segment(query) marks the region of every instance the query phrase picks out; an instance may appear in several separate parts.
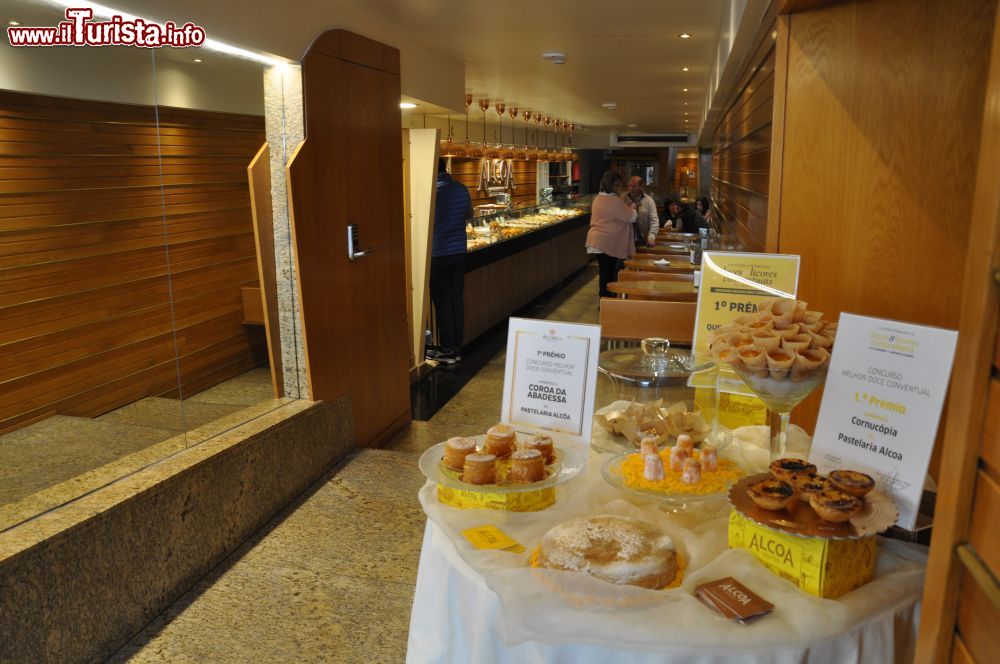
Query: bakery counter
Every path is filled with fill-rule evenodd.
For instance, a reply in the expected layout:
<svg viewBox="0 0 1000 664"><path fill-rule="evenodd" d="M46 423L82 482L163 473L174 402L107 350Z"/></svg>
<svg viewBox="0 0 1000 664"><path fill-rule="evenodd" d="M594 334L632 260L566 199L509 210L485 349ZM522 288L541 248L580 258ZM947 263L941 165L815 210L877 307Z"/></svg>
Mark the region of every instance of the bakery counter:
<svg viewBox="0 0 1000 664"><path fill-rule="evenodd" d="M585 242L591 214L585 213L470 252L466 256L464 342L468 343L507 318L516 311L585 266L589 259L585 249Z"/></svg>
<svg viewBox="0 0 1000 664"><path fill-rule="evenodd" d="M568 661L597 664L676 661L719 662L781 662L908 661L912 658L927 556L926 548L880 537L873 580L836 599L816 598L764 567L748 550L730 547L727 538L730 510L726 500L666 511L661 503L624 493L603 479L600 470L609 456L592 451L582 473L557 489L555 503L541 511L521 513L451 507L440 502L435 484L428 482L418 496L428 516L411 617L407 662L491 662ZM589 577L535 566L539 544L552 527L577 518L601 514L645 520L669 536L677 550L677 577L665 590L610 585ZM768 615L744 625L727 620L694 597L696 586L732 577L775 607ZM463 533L494 526L519 546L500 549L476 548ZM782 555L801 556L799 548Z"/></svg>

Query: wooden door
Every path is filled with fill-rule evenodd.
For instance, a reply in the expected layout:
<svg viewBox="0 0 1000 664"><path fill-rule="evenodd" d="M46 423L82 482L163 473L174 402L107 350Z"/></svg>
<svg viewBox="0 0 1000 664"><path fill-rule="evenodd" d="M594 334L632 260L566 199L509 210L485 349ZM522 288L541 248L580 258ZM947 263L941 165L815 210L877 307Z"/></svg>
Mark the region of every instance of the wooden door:
<svg viewBox="0 0 1000 664"><path fill-rule="evenodd" d="M338 29L320 35L303 60L303 87L306 121L306 139L289 164L289 183L311 398L323 401L351 394L356 441L363 446L382 444L409 421L408 348L400 135L398 50ZM347 257L347 225L357 224L361 248L374 250L353 263Z"/></svg>
<svg viewBox="0 0 1000 664"><path fill-rule="evenodd" d="M924 594L916 662L995 662L1000 654L1000 530L995 523L1000 506L1000 342L997 329L1000 304L1000 12L994 18L991 59L976 169L969 246L965 259L959 342L951 385L941 469L941 479Z"/></svg>

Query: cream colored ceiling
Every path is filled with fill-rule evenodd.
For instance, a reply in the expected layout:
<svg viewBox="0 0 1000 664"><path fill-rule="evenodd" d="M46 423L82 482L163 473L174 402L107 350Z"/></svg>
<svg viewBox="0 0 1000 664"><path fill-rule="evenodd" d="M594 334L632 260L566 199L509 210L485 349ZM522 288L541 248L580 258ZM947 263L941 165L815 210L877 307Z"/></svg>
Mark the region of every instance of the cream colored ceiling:
<svg viewBox="0 0 1000 664"><path fill-rule="evenodd" d="M399 46L404 55L404 92L407 76L435 77L434 58L421 58L419 72L406 68L408 45L439 57L441 79L453 87L443 64L465 66L465 88L478 99L484 96L587 126L588 133L616 130L650 132L695 131L702 111L725 0L633 0L627 3L555 0L312 0L278 3L271 0L220 1L180 0L103 0L102 4L153 19L190 20L205 26L212 38L297 60L315 36L328 28L362 26L356 30ZM434 108L461 111L462 90L434 90ZM540 57L544 51L565 51L566 65L552 65ZM617 102L618 110L608 111L600 106L605 102ZM692 34L691 39L679 39L681 31Z"/></svg>

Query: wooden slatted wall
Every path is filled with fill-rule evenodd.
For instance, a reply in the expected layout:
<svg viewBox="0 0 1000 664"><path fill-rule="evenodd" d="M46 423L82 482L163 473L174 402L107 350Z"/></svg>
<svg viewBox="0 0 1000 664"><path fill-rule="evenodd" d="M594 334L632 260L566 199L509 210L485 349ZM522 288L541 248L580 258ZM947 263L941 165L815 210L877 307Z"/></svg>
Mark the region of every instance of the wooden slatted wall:
<svg viewBox="0 0 1000 664"><path fill-rule="evenodd" d="M0 91L0 394L0 431L9 430L54 413L93 417L148 395L177 396L179 384L185 397L265 362L266 346L263 328L242 326L241 287L258 285L246 167L264 140L262 117L161 108L157 110L151 107L85 101Z"/></svg>
<svg viewBox="0 0 1000 664"><path fill-rule="evenodd" d="M775 83L774 74L775 51L774 42L770 37L772 26L754 53L735 88L736 93L718 126L713 141L713 165L711 183L712 214L718 225L726 246L747 251L764 251L767 225L773 101Z"/></svg>
<svg viewBox="0 0 1000 664"><path fill-rule="evenodd" d="M513 160L515 190L513 191L512 202L515 208L537 205L537 161ZM472 159L462 159L454 158L452 162L452 175L455 180L465 185L469 189L473 206L494 203L493 198L477 190L480 177L480 161Z"/></svg>

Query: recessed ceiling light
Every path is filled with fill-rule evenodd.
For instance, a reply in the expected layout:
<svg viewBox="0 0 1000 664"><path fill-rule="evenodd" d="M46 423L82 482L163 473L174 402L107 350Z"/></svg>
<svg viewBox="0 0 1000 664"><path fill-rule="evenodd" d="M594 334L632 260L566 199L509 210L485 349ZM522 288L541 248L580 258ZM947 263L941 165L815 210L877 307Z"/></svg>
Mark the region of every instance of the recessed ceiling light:
<svg viewBox="0 0 1000 664"><path fill-rule="evenodd" d="M545 52L540 56L544 59L553 63L553 64L560 65L565 64L566 60L566 53L562 52Z"/></svg>
<svg viewBox="0 0 1000 664"><path fill-rule="evenodd" d="M604 109L611 110L616 110L618 106L616 102L606 102L601 104Z"/></svg>
<svg viewBox="0 0 1000 664"><path fill-rule="evenodd" d="M679 34L679 37L683 39L687 39L691 37L692 36L688 33L684 32Z"/></svg>
<svg viewBox="0 0 1000 664"><path fill-rule="evenodd" d="M417 104L410 102L400 102L399 107L402 109L412 109L417 107Z"/></svg>
<svg viewBox="0 0 1000 664"><path fill-rule="evenodd" d="M688 92L688 88L683 88L683 92Z"/></svg>
<svg viewBox="0 0 1000 664"><path fill-rule="evenodd" d="M626 126L629 128L631 128L633 129L638 127L638 124L634 123L630 123Z"/></svg>
<svg viewBox="0 0 1000 664"><path fill-rule="evenodd" d="M688 105L688 102L683 102L683 106L684 104L685 106Z"/></svg>
<svg viewBox="0 0 1000 664"><path fill-rule="evenodd" d="M685 72L689 71L689 67L682 67L681 70Z"/></svg>
<svg viewBox="0 0 1000 664"><path fill-rule="evenodd" d="M193 62L197 63L201 63L204 61L200 58L195 58L194 57Z"/></svg>
<svg viewBox="0 0 1000 664"><path fill-rule="evenodd" d="M20 26L21 22L15 20L11 20L7 22L9 26Z"/></svg>

